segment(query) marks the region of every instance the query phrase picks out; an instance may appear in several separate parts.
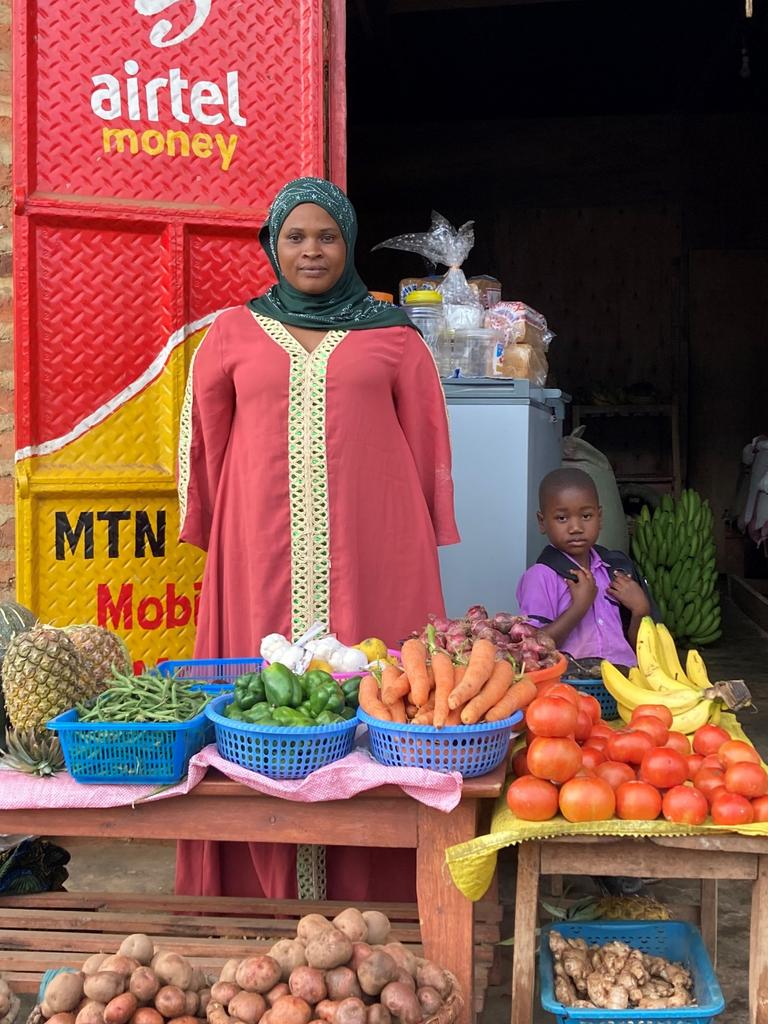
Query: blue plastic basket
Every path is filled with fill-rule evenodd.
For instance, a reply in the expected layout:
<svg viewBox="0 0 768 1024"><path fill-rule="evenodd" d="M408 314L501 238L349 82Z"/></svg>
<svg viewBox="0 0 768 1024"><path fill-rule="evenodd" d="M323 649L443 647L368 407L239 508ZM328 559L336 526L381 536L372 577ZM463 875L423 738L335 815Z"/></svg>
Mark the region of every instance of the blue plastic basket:
<svg viewBox="0 0 768 1024"><path fill-rule="evenodd" d="M466 778L484 775L499 765L507 755L512 737L517 735L515 728L523 719L522 711L497 722L464 726L436 728L431 726L393 723L373 718L358 708L358 718L368 726L371 753L376 760L383 764L396 767L420 767L444 773L458 771Z"/></svg>
<svg viewBox="0 0 768 1024"><path fill-rule="evenodd" d="M48 728L58 732L67 771L76 781L87 783L132 783L165 784L178 782L186 773L190 758L208 743L208 721L204 712L185 723L120 723L80 722L77 710L70 709L48 722Z"/></svg>
<svg viewBox="0 0 768 1024"><path fill-rule="evenodd" d="M608 692L601 679L575 679L564 676L561 681L573 687L580 692L595 697L600 704L602 717L605 721L612 721L619 718L616 699Z"/></svg>
<svg viewBox="0 0 768 1024"><path fill-rule="evenodd" d="M688 923L677 921L614 921L609 922L559 922L541 928L539 971L542 1008L554 1015L559 1023L575 1021L599 1021L603 1024L659 1024L688 1024L693 1021L706 1024L722 1012L725 1006L724 998L699 931ZM551 930L559 931L564 937L583 938L589 945L600 945L615 940L623 941L632 947L683 964L693 975L696 1006L660 1010L632 1009L622 1010L582 1009L565 1006L554 999L553 964L548 935Z"/></svg>
<svg viewBox="0 0 768 1024"><path fill-rule="evenodd" d="M206 715L214 724L217 749L224 759L274 779L302 779L320 767L345 757L351 751L358 722L355 718L340 723L318 726L294 726L290 727L253 724L227 718L221 713L232 700L231 695L225 694L214 699L206 708Z"/></svg>
<svg viewBox="0 0 768 1024"><path fill-rule="evenodd" d="M177 678L187 681L195 681L218 686L232 686L238 677L246 673L257 672L264 666L263 658L253 656L252 658L201 659L171 660L159 663L157 668L161 675L168 676L175 674Z"/></svg>

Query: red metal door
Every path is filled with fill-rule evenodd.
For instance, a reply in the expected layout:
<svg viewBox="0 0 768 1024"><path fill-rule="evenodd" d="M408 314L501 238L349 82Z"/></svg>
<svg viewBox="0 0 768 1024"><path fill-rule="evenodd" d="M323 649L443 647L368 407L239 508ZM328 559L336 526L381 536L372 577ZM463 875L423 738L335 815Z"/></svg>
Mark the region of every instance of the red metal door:
<svg viewBox="0 0 768 1024"><path fill-rule="evenodd" d="M334 153L337 180L343 166L341 73L343 20L330 25L322 0L119 0L109 5L83 0L15 0L14 129L17 483L17 573L19 597L50 622L98 621L123 633L137 660L183 655L190 650L203 560L198 551L176 544L175 459L178 416L189 355L214 312L262 291L271 278L256 237L271 197L284 181L301 174L327 174L325 153ZM332 82L335 132L327 133L327 82Z"/></svg>

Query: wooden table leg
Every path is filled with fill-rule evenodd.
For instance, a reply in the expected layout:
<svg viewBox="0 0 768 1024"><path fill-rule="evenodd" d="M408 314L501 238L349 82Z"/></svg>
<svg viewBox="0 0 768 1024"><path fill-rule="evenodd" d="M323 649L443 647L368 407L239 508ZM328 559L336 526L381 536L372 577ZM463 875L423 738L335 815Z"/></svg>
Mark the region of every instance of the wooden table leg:
<svg viewBox="0 0 768 1024"><path fill-rule="evenodd" d="M425 957L434 960L457 976L465 996L464 1022L473 1022L475 1018L474 983L474 904L462 894L453 883L445 861L445 848L474 838L477 813L477 801L465 800L448 814L420 805L418 816L417 877L417 894L421 933Z"/></svg>
<svg viewBox="0 0 768 1024"><path fill-rule="evenodd" d="M757 877L753 885L751 913L749 974L749 998L750 1024L768 1024L768 855L761 855L757 857L758 863Z"/></svg>
<svg viewBox="0 0 768 1024"><path fill-rule="evenodd" d="M511 998L511 1024L531 1024L533 1016L533 1002L534 996L536 937L540 867L541 843L532 841L524 841L517 848L518 855L514 944Z"/></svg>
<svg viewBox="0 0 768 1024"><path fill-rule="evenodd" d="M718 916L718 879L701 879L700 925L703 939L715 969L717 965L717 938Z"/></svg>

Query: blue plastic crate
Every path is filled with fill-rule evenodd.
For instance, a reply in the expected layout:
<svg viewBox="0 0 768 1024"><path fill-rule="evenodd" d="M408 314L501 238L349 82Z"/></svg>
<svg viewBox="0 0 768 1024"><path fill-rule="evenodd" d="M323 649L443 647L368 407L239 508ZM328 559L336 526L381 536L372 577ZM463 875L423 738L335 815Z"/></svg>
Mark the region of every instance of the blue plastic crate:
<svg viewBox="0 0 768 1024"><path fill-rule="evenodd" d="M48 722L48 727L58 733L67 770L75 780L85 783L127 783L166 784L178 782L186 773L190 758L208 743L208 721L204 712L185 723L118 723L80 722L77 710L70 709Z"/></svg>
<svg viewBox="0 0 768 1024"><path fill-rule="evenodd" d="M206 708L206 715L214 724L217 749L224 759L274 779L302 779L320 767L342 758L351 752L358 722L355 718L340 723L318 726L296 726L290 727L253 724L229 719L223 715L224 708L233 701L231 695L225 694L214 699Z"/></svg>
<svg viewBox="0 0 768 1024"><path fill-rule="evenodd" d="M541 928L539 971L542 1008L555 1015L557 1022L599 1021L603 1024L660 1024L689 1024L693 1022L707 1024L723 1011L725 1002L700 933L695 927L680 921L613 921L609 922L559 922ZM600 945L617 939L647 953L682 963L693 975L696 1006L663 1010L629 1009L625 1010L585 1009L566 1007L554 999L553 962L548 936L551 930L559 931L564 937L584 939L589 945Z"/></svg>
<svg viewBox="0 0 768 1024"><path fill-rule="evenodd" d="M514 728L522 723L523 715L521 711L508 718L493 723L479 723L475 725L437 728L430 726L392 723L373 718L358 708L358 718L368 726L371 753L376 760L383 764L396 767L420 767L444 773L458 771L466 778L484 775L499 765L507 755L512 737L518 735Z"/></svg>
<svg viewBox="0 0 768 1024"><path fill-rule="evenodd" d="M214 685L231 687L240 675L259 671L264 665L263 659L255 656L251 658L201 659L169 660L158 664L157 669L163 676L175 675L179 679L186 681L194 681Z"/></svg>
<svg viewBox="0 0 768 1024"><path fill-rule="evenodd" d="M605 721L613 721L619 717L616 700L605 687L601 679L575 679L564 676L561 681L572 686L582 693L595 697L600 704L602 717Z"/></svg>

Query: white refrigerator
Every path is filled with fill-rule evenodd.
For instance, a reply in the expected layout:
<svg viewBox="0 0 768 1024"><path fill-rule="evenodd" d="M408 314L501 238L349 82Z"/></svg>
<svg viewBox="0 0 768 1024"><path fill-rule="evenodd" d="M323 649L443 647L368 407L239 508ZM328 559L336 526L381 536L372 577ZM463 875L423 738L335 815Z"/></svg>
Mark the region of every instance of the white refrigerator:
<svg viewBox="0 0 768 1024"><path fill-rule="evenodd" d="M531 387L528 381L456 378L444 382L451 434L456 517L462 543L440 548L440 565L447 615L458 618L471 604L484 604L491 615L498 611L517 612L515 592L520 575L536 560L546 541L537 524L538 484L545 474L561 465L561 441L565 404L570 398L558 390Z"/></svg>

